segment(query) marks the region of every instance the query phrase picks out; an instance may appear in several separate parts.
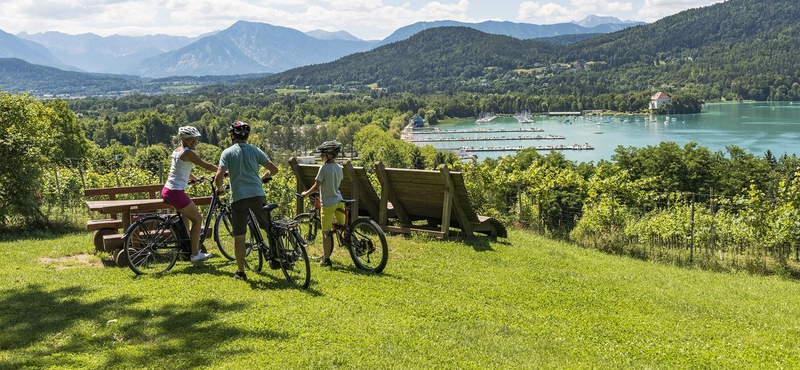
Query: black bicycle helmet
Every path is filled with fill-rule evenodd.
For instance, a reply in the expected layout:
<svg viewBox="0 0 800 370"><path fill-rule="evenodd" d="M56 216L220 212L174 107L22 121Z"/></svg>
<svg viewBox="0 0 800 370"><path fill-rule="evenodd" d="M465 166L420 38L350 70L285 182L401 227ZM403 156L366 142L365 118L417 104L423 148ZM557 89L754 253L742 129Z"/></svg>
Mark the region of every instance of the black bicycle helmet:
<svg viewBox="0 0 800 370"><path fill-rule="evenodd" d="M240 121L235 122L229 126L229 133L233 133L234 135L241 136L245 136L249 135L251 129L248 123Z"/></svg>
<svg viewBox="0 0 800 370"><path fill-rule="evenodd" d="M330 154L334 156L338 155L341 150L341 143L334 141L326 141L317 147L316 151L323 154Z"/></svg>

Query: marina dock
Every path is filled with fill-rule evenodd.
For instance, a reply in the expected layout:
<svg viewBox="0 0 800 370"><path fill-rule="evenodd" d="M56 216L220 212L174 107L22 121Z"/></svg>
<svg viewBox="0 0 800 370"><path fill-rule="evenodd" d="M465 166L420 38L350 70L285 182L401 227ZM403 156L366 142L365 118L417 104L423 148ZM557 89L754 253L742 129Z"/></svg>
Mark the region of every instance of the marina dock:
<svg viewBox="0 0 800 370"><path fill-rule="evenodd" d="M487 152L510 151L518 151L529 148L534 148L539 151L554 150L594 150L594 147L587 143L585 144L564 144L554 145L532 146L519 146L497 147L463 147L455 149L451 149L460 152L468 153L477 152ZM440 149L444 151L449 149Z"/></svg>
<svg viewBox="0 0 800 370"><path fill-rule="evenodd" d="M448 134L481 133L497 133L520 132L544 132L544 129L536 127L531 127L529 128L513 128L483 129L463 129L441 130L437 129L429 130L413 130L411 135L425 135Z"/></svg>
<svg viewBox="0 0 800 370"><path fill-rule="evenodd" d="M534 136L499 137L494 136L490 137L467 137L445 138L424 138L418 139L413 137L410 141L415 143L420 142L448 142L471 141L495 141L520 140L518 141L527 140L562 140L566 137L559 135L536 135Z"/></svg>

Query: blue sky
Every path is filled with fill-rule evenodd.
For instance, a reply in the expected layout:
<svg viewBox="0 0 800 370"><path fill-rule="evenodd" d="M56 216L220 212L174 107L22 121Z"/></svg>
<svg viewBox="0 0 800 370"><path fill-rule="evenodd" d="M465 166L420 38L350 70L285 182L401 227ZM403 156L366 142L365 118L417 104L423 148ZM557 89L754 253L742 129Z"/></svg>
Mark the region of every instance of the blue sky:
<svg viewBox="0 0 800 370"><path fill-rule="evenodd" d="M8 33L57 31L70 34L93 33L103 36L115 34L137 36L152 34L192 36L227 28L240 19L293 28L304 32L319 29L330 31L344 30L361 39L382 39L400 27L420 21L451 20L474 22L493 20L540 24L549 24L581 20L588 15L614 16L623 20L651 22L687 9L723 2L719 0L547 0L522 1L500 0L440 0L436 1L416 0L0 0L0 29Z"/></svg>

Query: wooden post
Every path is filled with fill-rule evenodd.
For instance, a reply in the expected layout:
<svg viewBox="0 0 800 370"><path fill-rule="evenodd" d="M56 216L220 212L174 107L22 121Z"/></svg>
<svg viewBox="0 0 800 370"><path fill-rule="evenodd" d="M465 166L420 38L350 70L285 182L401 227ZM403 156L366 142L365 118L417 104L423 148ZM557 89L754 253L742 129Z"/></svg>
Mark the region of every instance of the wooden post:
<svg viewBox="0 0 800 370"><path fill-rule="evenodd" d="M463 208L464 201L458 198L448 167L444 164L440 164L440 171L442 174L445 185L445 197L449 192L451 205L455 207L456 214L459 224L467 237L474 237L472 225ZM447 208L447 219L450 220L451 208L445 201L445 208ZM447 225L449 229L449 221ZM444 224L444 217L443 222Z"/></svg>
<svg viewBox="0 0 800 370"><path fill-rule="evenodd" d="M303 173L300 167L296 157L292 157L289 162L291 168L295 176L296 180L296 192L300 193L304 191L310 187L305 184ZM296 214L304 213L303 202L300 198L296 203Z"/></svg>
<svg viewBox="0 0 800 370"><path fill-rule="evenodd" d="M359 205L361 196L357 176L353 167L350 161L345 161L344 166L344 170L350 178L352 186L351 193L355 201L352 203L351 210L356 214L351 214L351 219L352 221L356 220L359 216Z"/></svg>

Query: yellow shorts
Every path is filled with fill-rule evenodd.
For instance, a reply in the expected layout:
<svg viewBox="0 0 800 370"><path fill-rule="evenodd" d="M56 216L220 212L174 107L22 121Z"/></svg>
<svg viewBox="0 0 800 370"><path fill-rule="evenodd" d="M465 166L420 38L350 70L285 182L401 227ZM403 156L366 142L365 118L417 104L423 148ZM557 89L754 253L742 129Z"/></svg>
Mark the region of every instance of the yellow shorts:
<svg viewBox="0 0 800 370"><path fill-rule="evenodd" d="M345 208L344 203L338 202L336 205L324 208L321 209L321 231L326 232L332 230L332 226L335 218L337 224L344 225L345 221L345 214L344 212Z"/></svg>

